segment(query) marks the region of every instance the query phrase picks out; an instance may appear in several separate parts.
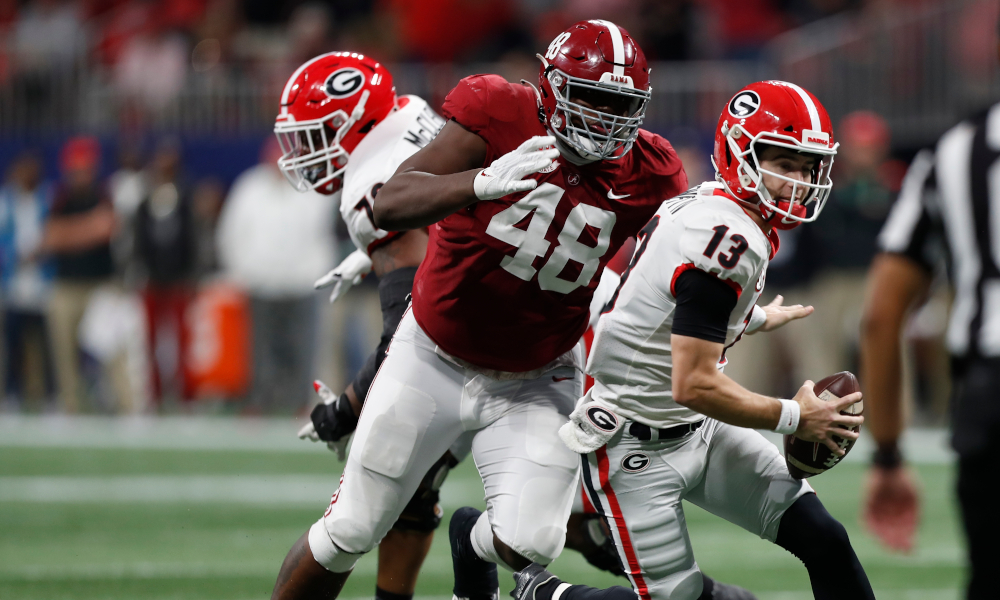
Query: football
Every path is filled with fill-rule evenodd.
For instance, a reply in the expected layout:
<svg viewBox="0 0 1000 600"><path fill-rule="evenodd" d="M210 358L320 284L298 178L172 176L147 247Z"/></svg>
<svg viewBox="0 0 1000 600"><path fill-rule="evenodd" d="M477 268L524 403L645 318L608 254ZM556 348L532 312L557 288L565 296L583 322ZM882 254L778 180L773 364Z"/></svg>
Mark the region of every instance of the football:
<svg viewBox="0 0 1000 600"><path fill-rule="evenodd" d="M784 437L784 452L788 469L792 476L799 479L815 476L832 468L842 460L843 456L837 456L823 443L805 441L787 433ZM814 390L817 397L825 401L835 400L861 390L858 380L852 372L844 371L827 377L816 383ZM863 401L858 401L840 414L863 415ZM846 455L854 445L854 441L835 437ZM861 430L858 425L853 431Z"/></svg>

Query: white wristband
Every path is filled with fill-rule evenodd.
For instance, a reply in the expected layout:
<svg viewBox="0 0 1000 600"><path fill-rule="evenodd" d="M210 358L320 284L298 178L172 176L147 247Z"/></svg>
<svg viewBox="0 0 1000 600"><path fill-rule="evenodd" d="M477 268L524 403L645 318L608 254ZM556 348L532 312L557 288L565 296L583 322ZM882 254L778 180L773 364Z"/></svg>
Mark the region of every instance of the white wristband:
<svg viewBox="0 0 1000 600"><path fill-rule="evenodd" d="M750 319L745 331L748 334L752 334L765 324L767 317L767 315L763 308L755 304L751 313Z"/></svg>
<svg viewBox="0 0 1000 600"><path fill-rule="evenodd" d="M486 188L488 184L492 182L493 176L485 174L486 169L482 169L475 177L473 183L474 194L481 200L486 199L489 193Z"/></svg>
<svg viewBox="0 0 1000 600"><path fill-rule="evenodd" d="M797 430L800 419L800 405L794 400L780 399L782 406L778 424L772 431L781 434L792 434Z"/></svg>

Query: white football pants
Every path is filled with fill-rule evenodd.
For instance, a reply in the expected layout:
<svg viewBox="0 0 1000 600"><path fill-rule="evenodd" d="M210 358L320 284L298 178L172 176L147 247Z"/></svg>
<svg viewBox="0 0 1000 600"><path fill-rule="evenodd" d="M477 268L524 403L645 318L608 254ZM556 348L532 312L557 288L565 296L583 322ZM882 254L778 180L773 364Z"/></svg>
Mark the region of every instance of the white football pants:
<svg viewBox="0 0 1000 600"><path fill-rule="evenodd" d="M377 545L399 516L428 470L461 437L472 436L472 455L484 483L489 520L497 537L520 555L546 565L560 553L565 540L565 528L574 496L579 494L579 456L564 446L557 433L582 391L583 375L573 367L557 367L532 380L497 380L458 365L436 353L434 342L422 331L409 309L402 319L365 402L341 482L324 516L310 530L308 539L314 558L332 572L347 572L359 557Z"/></svg>
<svg viewBox="0 0 1000 600"><path fill-rule="evenodd" d="M771 542L776 538L781 517L797 498L813 490L808 483L792 478L778 449L756 431L707 419L699 430L680 439L667 441L641 441L629 434L625 425L622 434L597 451L583 457L583 480L594 504L607 519L626 572L641 600L696 600L702 592L702 577L694 558L681 503L684 499Z"/></svg>

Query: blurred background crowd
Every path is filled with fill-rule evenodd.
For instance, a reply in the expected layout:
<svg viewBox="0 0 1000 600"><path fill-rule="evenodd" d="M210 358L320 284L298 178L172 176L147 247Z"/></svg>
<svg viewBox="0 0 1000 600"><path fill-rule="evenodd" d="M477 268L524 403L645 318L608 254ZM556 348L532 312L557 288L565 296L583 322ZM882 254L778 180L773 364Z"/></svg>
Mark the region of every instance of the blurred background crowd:
<svg viewBox="0 0 1000 600"><path fill-rule="evenodd" d="M417 93L436 107L460 77L481 71L535 81L538 53L567 25L585 18L610 18L630 31L652 62L653 97L645 126L673 141L693 182L707 180L714 124L725 101L745 83L771 77L791 80L814 92L828 107L841 148L835 164L833 195L818 223L785 233L768 275L769 290L817 308L816 316L776 334L747 338L732 351L730 373L751 389L789 396L801 382L844 369L856 370L858 329L865 277L879 231L913 154L966 114L1000 98L996 41L997 3L989 0L331 0L324 2L244 0L0 0L0 274L2 411L123 413L162 412L300 413L313 403L309 382L318 376L340 390L374 347L381 325L373 278L332 307L311 284L353 249L331 198L295 192L275 167L278 149L270 132L283 83L301 62L331 49L364 52L388 64L400 94ZM949 298L941 290L914 317L908 331L916 418L926 423L940 423L947 395L946 356L940 345Z"/></svg>

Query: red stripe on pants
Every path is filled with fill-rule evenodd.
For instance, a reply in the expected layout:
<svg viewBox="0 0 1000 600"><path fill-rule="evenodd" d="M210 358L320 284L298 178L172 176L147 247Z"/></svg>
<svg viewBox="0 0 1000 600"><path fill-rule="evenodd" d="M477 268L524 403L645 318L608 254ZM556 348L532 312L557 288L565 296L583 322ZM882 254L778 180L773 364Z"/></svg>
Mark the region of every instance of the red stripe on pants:
<svg viewBox="0 0 1000 600"><path fill-rule="evenodd" d="M609 463L605 445L596 451L598 461L600 486L608 501L614 521L620 538L622 547L628 563L629 573L635 584L636 590L642 600L651 600L647 586L642 576L640 567L629 534L625 525L621 509L616 496L609 482Z"/></svg>

